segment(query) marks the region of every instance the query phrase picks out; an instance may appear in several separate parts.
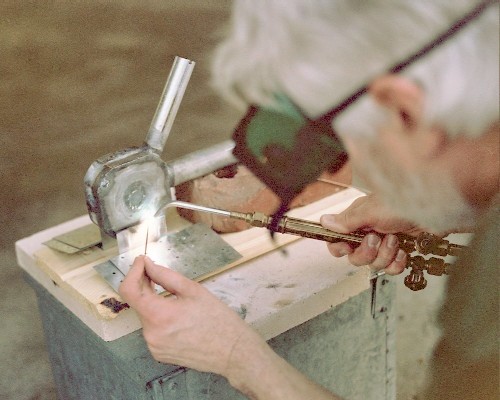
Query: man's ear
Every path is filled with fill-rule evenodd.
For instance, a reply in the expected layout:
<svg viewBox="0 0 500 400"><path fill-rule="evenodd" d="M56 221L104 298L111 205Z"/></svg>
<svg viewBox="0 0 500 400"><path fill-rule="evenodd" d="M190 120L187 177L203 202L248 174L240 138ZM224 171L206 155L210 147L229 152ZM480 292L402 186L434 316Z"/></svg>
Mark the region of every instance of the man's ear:
<svg viewBox="0 0 500 400"><path fill-rule="evenodd" d="M370 86L369 93L373 95L376 101L385 106L397 112L401 119L401 121L406 128L412 130L419 126L422 121L424 104L424 92L416 83L405 77L394 74L386 75L376 79Z"/></svg>
<svg viewBox="0 0 500 400"><path fill-rule="evenodd" d="M439 154L446 142L446 137L445 133L439 130L422 127L424 108L425 93L421 87L413 81L403 76L392 74L379 77L370 85L369 92L380 104L396 112L400 119L401 124L409 134L408 138L414 142L412 147L423 157L430 158Z"/></svg>

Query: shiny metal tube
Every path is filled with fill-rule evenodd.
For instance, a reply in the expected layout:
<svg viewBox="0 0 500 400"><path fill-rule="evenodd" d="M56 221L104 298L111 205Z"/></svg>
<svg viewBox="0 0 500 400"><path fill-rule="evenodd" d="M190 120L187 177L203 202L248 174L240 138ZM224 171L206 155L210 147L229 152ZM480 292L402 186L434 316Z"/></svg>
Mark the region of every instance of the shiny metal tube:
<svg viewBox="0 0 500 400"><path fill-rule="evenodd" d="M161 153L163 150L188 83L195 64L193 61L180 57L176 57L163 91L160 100L149 129L146 140L147 145Z"/></svg>
<svg viewBox="0 0 500 400"><path fill-rule="evenodd" d="M239 162L232 153L235 143L231 140L227 140L220 143L204 149L190 153L173 161L167 163L168 174L171 182L171 186L175 186L180 184L203 176L224 167Z"/></svg>
<svg viewBox="0 0 500 400"><path fill-rule="evenodd" d="M215 214L227 217L231 217L231 212L223 210L213 208L199 205L182 201L172 201L170 202L166 202L162 204L160 208L155 215L156 216L160 215L165 212L163 211L167 208L175 207L180 208L196 211Z"/></svg>

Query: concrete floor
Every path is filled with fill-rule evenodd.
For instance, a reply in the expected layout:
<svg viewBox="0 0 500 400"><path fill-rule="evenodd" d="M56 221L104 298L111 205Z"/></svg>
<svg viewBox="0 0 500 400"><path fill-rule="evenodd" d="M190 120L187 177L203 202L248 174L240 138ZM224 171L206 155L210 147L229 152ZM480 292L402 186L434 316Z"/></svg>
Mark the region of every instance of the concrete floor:
<svg viewBox="0 0 500 400"><path fill-rule="evenodd" d="M55 392L34 295L15 263L14 241L38 231L86 213L82 178L90 163L101 155L142 142L153 114L174 55L182 55L198 62L163 157L170 159L229 137L231 129L240 115L220 102L208 86L209 54L223 21L227 18L229 1L182 1L124 0L112 3L104 0L33 2L6 0L0 3L0 142L3 189L1 193L0 254L3 264L0 274L0 399L55 399ZM440 301L445 279L436 278L423 293L412 293L400 283L398 291L398 400L412 400L423 381L423 372L438 332L434 315Z"/></svg>

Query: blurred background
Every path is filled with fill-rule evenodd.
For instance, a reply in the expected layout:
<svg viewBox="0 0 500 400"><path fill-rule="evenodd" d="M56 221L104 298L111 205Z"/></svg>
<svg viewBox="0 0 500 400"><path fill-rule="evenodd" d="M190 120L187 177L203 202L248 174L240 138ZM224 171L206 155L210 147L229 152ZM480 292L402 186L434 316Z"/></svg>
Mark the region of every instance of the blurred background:
<svg viewBox="0 0 500 400"><path fill-rule="evenodd" d="M0 4L0 165L2 173L0 243L0 399L55 399L56 395L35 297L17 265L14 250L14 241L87 213L82 179L91 162L102 155L130 146L140 145L144 139L175 55L179 55L196 61L196 66L164 152L164 159L169 160L228 138L240 114L218 98L209 85L210 54L228 18L231 2L227 0L122 0L114 2L103 0L68 1L58 0L3 0ZM402 277L398 277L398 399L416 400L415 392L423 380L423 373L438 331L435 325L435 311L440 302L444 278L430 279L427 290L414 294L402 286Z"/></svg>

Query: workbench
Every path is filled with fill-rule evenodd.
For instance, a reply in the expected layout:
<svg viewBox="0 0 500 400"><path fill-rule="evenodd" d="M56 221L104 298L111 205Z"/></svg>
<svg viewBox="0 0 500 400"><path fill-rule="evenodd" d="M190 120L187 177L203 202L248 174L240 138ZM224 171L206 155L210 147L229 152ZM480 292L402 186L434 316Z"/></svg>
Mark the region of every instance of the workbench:
<svg viewBox="0 0 500 400"><path fill-rule="evenodd" d="M371 288L368 271L350 265L346 258L336 259L329 254L324 242L307 239L285 238L286 254L270 247L257 256L248 244L254 240L245 240L237 245L238 233L222 237L244 255L243 262L201 282L212 292L233 309L264 337L275 351L312 379L347 399L395 399L395 313L393 303L395 287L386 277L378 279L375 314L371 312ZM133 310L126 307L110 310L102 306L98 300L109 293L96 294L108 289L92 267L106 254L98 254L99 249L69 258L63 272L50 268L52 260L66 259L43 245L46 240L89 223L89 217L83 216L18 241L16 247L18 262L37 295L59 399L218 399L244 399L222 377L171 365L161 364L152 359L142 337L139 321ZM347 189L319 202L308 209L298 210L296 216L314 218L326 212L339 212L361 194L353 189ZM88 289L90 282L99 288ZM247 239L257 233L245 233ZM253 257L244 256L247 250Z"/></svg>

